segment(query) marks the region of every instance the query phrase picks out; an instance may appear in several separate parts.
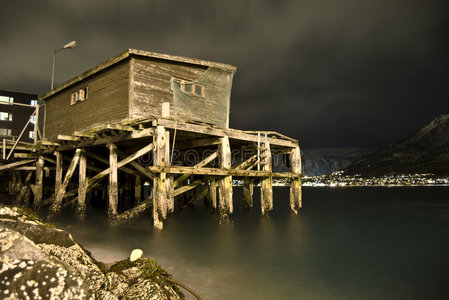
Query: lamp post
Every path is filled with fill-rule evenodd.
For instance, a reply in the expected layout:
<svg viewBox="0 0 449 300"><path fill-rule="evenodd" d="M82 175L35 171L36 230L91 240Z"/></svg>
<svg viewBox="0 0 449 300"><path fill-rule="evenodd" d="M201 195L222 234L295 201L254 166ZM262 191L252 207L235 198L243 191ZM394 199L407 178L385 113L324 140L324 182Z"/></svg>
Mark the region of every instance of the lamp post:
<svg viewBox="0 0 449 300"><path fill-rule="evenodd" d="M77 42L75 41L71 41L62 47L58 49L54 50L53 59L52 73L51 86L51 90L53 90L54 84L55 62L56 56L57 52L58 52L65 49L71 49L76 47L77 46Z"/></svg>

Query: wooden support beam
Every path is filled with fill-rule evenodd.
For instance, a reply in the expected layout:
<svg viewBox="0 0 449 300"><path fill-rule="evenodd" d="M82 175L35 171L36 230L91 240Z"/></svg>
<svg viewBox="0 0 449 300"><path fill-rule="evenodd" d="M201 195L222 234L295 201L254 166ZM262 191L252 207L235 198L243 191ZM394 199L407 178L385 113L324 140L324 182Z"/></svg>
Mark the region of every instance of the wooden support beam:
<svg viewBox="0 0 449 300"><path fill-rule="evenodd" d="M14 158L32 158L36 159L37 157L36 153L29 153L17 152L13 154Z"/></svg>
<svg viewBox="0 0 449 300"><path fill-rule="evenodd" d="M129 173L132 174L136 176L140 175L139 174L146 177L150 179L152 179L154 178L154 174L150 171L135 161L132 161L128 163L138 171L136 172L127 168L125 171L124 167L120 167L120 169L126 172L126 170L132 171ZM125 157L128 155L119 149L117 149L117 153L118 153L120 157ZM154 147L154 143L149 145L153 145L152 147ZM151 150L155 148L151 148ZM143 154L144 155L147 153Z"/></svg>
<svg viewBox="0 0 449 300"><path fill-rule="evenodd" d="M55 199L50 208L50 213L49 218L52 218L56 216L60 209L62 204L62 201L64 197L68 183L73 175L79 161L81 149L76 149L75 154L71 162L63 181L58 190Z"/></svg>
<svg viewBox="0 0 449 300"><path fill-rule="evenodd" d="M155 132L154 128L148 128L140 130L135 130L131 132L120 132L112 136L106 137L99 137L92 139L85 140L78 138L78 140L68 145L61 145L57 148L60 151L73 149L75 147L86 147L104 145L108 143L115 143L123 141L144 138L154 136Z"/></svg>
<svg viewBox="0 0 449 300"><path fill-rule="evenodd" d="M240 170L230 169L230 170L219 168L209 168L205 167L201 168L190 167L180 166L173 166L164 168L160 167L150 166L147 169L156 174L159 173L164 172L168 174L181 174L198 175L221 176L225 176L248 177L266 177L270 176L274 178L297 178L301 176L298 174L293 174L290 172L280 172L282 173L275 172L271 172L251 170Z"/></svg>
<svg viewBox="0 0 449 300"><path fill-rule="evenodd" d="M117 168L120 168L129 163L130 163L136 159L147 153L153 149L154 148L154 144L149 144L147 146L128 156L124 159L117 163ZM109 174L110 170L110 167L109 167L93 177L88 180L88 184L89 186L95 183L99 180L105 176ZM116 146L114 151L117 152L118 150Z"/></svg>
<svg viewBox="0 0 449 300"><path fill-rule="evenodd" d="M77 212L77 216L81 219L85 219L86 215L86 194L87 190L86 173L86 169L87 161L86 156L86 152L83 148L80 153L79 168L79 180L78 191Z"/></svg>
<svg viewBox="0 0 449 300"><path fill-rule="evenodd" d="M33 173L34 172L28 172L27 176L23 184L22 184L20 192L15 201L15 204L18 205L22 204L22 202L29 188L29 186Z"/></svg>
<svg viewBox="0 0 449 300"><path fill-rule="evenodd" d="M272 178L270 173L270 176L261 179L261 212L263 216L267 211L271 211L273 208L273 201L272 182ZM262 148L261 157L262 155L261 164L263 171L271 173L272 167L272 157L269 143L266 135L262 144Z"/></svg>
<svg viewBox="0 0 449 300"><path fill-rule="evenodd" d="M205 166L214 160L219 156L219 151L216 151L210 155L194 166L193 168L201 168ZM174 187L178 186L180 184L188 178L191 174L184 174L176 179L174 182Z"/></svg>
<svg viewBox="0 0 449 300"><path fill-rule="evenodd" d="M167 128L175 129L179 130L205 134L214 136L223 137L227 137L231 139L241 140L246 141L257 142L258 136L255 134L246 133L245 131L233 129L222 129L204 125L200 125L187 123L165 119L158 119L157 123ZM298 146L298 142L290 140L269 137L267 142L272 145L288 147L293 148Z"/></svg>
<svg viewBox="0 0 449 300"><path fill-rule="evenodd" d="M189 149L201 147L216 145L218 145L221 143L220 138L214 137L215 138L196 139L187 141L177 142L176 144L176 148L179 149Z"/></svg>
<svg viewBox="0 0 449 300"><path fill-rule="evenodd" d="M109 157L109 163L110 167L108 169L109 178L108 193L108 216L112 219L118 215L118 163L117 148L115 144L111 143L108 146L110 152Z"/></svg>
<svg viewBox="0 0 449 300"><path fill-rule="evenodd" d="M85 138L94 138L95 135L92 133L76 131L74 131L73 134L74 137Z"/></svg>
<svg viewBox="0 0 449 300"><path fill-rule="evenodd" d="M137 204L141 202L142 200L142 180L140 176L135 176L135 183L134 181L135 186L134 190L135 202Z"/></svg>
<svg viewBox="0 0 449 300"><path fill-rule="evenodd" d="M167 200L166 177L166 172L161 172L154 177L153 182L153 224L154 228L159 229L163 229L163 220L166 216L167 212ZM169 160L169 156L166 152L166 143L170 143L166 139L165 128L162 126L157 126L156 135L153 140L154 148L154 152L153 158L154 166L165 167Z"/></svg>
<svg viewBox="0 0 449 300"><path fill-rule="evenodd" d="M56 196L59 190L62 183L63 167L63 155L61 152L57 151L53 154L56 156L56 164L55 183L55 196Z"/></svg>
<svg viewBox="0 0 449 300"><path fill-rule="evenodd" d="M35 184L32 188L34 196L34 200L33 205L34 208L39 208L41 205L43 194L43 187L44 167L44 159L40 155L36 163L35 180Z"/></svg>
<svg viewBox="0 0 449 300"><path fill-rule="evenodd" d="M253 199L254 183L254 179L252 178L245 178L244 181L243 190L244 204L245 208L252 208L253 206Z"/></svg>
<svg viewBox="0 0 449 300"><path fill-rule="evenodd" d="M217 197L218 181L216 180L211 180L209 183L209 195L211 203L212 208L215 210L217 209Z"/></svg>
<svg viewBox="0 0 449 300"><path fill-rule="evenodd" d="M8 193L11 198L12 197L13 197L16 191L18 172L14 170L14 171L9 172Z"/></svg>
<svg viewBox="0 0 449 300"><path fill-rule="evenodd" d="M35 159L31 159L29 160L23 160L7 164L3 165L0 165L0 171L2 171L15 168L16 167L24 165L35 162L37 160Z"/></svg>
<svg viewBox="0 0 449 300"><path fill-rule="evenodd" d="M148 199L143 202L128 210L114 217L111 221L112 225L117 225L125 222L135 217L139 216L147 210L152 207L152 203L151 199Z"/></svg>
<svg viewBox="0 0 449 300"><path fill-rule="evenodd" d="M256 161L257 163L257 158L258 158L257 154L255 154L234 168L236 170L246 170L250 169L247 167L253 166Z"/></svg>
<svg viewBox="0 0 449 300"><path fill-rule="evenodd" d="M80 137L71 135L58 135L57 138L58 140L67 141L79 141L80 139Z"/></svg>
<svg viewBox="0 0 449 300"><path fill-rule="evenodd" d="M43 158L44 160L56 165L56 160L53 159L45 156L43 156Z"/></svg>
<svg viewBox="0 0 449 300"><path fill-rule="evenodd" d="M201 193L197 195L195 202L196 201L200 200L202 199L206 197L207 197L207 196L209 193L209 188L206 186L205 186Z"/></svg>
<svg viewBox="0 0 449 300"><path fill-rule="evenodd" d="M173 213L174 211L174 198L173 194L174 186L174 175L168 174L166 174L166 200L167 198L166 205L166 215L169 213ZM165 163L167 167L170 167L171 163L170 146L170 133L167 129L165 132Z"/></svg>
<svg viewBox="0 0 449 300"><path fill-rule="evenodd" d="M193 189L203 184L204 182L203 180L199 179L189 184L174 190L172 194L173 197L177 196L188 191Z"/></svg>
<svg viewBox="0 0 449 300"><path fill-rule="evenodd" d="M232 175L227 175L219 179L219 193L218 204L219 210L221 217L226 217L233 212L233 205L232 196L233 192L232 187ZM231 151L230 147L229 138L226 136L221 139L221 143L219 147L220 155L220 162L221 168L228 170L231 169Z"/></svg>
<svg viewBox="0 0 449 300"><path fill-rule="evenodd" d="M104 158L97 154L91 151L87 151L86 153L88 156L97 160L108 165L109 165L109 160ZM138 176L137 172L128 168L124 166L123 166L119 169L125 172L133 175ZM118 152L119 156L123 156L125 157L128 155L124 155L118 148L117 150L117 154ZM101 172L102 170L98 171Z"/></svg>
<svg viewBox="0 0 449 300"><path fill-rule="evenodd" d="M301 171L301 156L300 149L301 148L297 147L292 150L290 154L291 168L292 173L298 176L292 179L290 187L290 202L289 200L290 211L295 214L297 214L299 209L302 207L302 199L301 180L299 176Z"/></svg>
<svg viewBox="0 0 449 300"><path fill-rule="evenodd" d="M3 138L2 149L2 157L4 161L6 158L6 140L7 139Z"/></svg>

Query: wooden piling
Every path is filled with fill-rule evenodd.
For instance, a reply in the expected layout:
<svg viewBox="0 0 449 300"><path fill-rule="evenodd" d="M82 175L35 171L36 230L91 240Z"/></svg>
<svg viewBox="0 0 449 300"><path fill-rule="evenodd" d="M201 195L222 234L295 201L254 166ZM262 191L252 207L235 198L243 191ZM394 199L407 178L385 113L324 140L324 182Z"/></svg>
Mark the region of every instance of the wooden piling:
<svg viewBox="0 0 449 300"><path fill-rule="evenodd" d="M142 199L142 178L139 176L135 176L135 185L134 192L135 200L135 204L137 204L141 203Z"/></svg>
<svg viewBox="0 0 449 300"><path fill-rule="evenodd" d="M233 193L232 186L232 176L230 175L220 177L219 182L219 194L218 205L220 214L222 217L226 217L233 212L233 204L232 197ZM226 136L221 139L221 143L219 147L220 155L220 160L221 168L228 170L232 169L231 168L231 152L230 148L229 137Z"/></svg>
<svg viewBox="0 0 449 300"><path fill-rule="evenodd" d="M272 177L271 176L261 179L261 212L263 216L267 211L271 211L273 208L273 202L272 181ZM262 170L268 172L272 172L272 157L271 152L270 145L267 140L267 136L265 134L265 139L261 146L262 146L261 153L262 153L262 157L261 161L262 165Z"/></svg>
<svg viewBox="0 0 449 300"><path fill-rule="evenodd" d="M215 210L217 209L217 191L218 185L219 185L217 180L211 180L209 183L209 196L211 204L212 209Z"/></svg>
<svg viewBox="0 0 449 300"><path fill-rule="evenodd" d="M86 156L86 152L85 150L81 150L80 154L79 167L79 177L78 194L77 209L76 207L78 217L81 219L85 219L86 215L86 194L87 190L86 173L87 160Z"/></svg>
<svg viewBox="0 0 449 300"><path fill-rule="evenodd" d="M115 218L118 214L118 161L117 148L115 144L109 142L108 146L109 150L109 175L108 198L108 215L110 219Z"/></svg>
<svg viewBox="0 0 449 300"><path fill-rule="evenodd" d="M290 202L289 200L290 207L290 211L295 214L298 214L298 209L302 207L302 198L301 181L300 177L294 177L291 182L290 187ZM291 169L292 174L299 176L301 172L301 156L299 147L295 147L290 153Z"/></svg>
<svg viewBox="0 0 449 300"><path fill-rule="evenodd" d="M60 210L65 193L70 180L78 164L80 155L81 149L76 149L74 157L72 159L66 174L62 183L60 186L58 191L57 191L55 199L50 208L50 212L49 217L51 219L55 217Z"/></svg>
<svg viewBox="0 0 449 300"><path fill-rule="evenodd" d="M15 204L20 205L24 202L25 202L24 199L29 189L29 184L31 180L33 173L29 171L24 182L21 186L20 191L17 197L16 196ZM28 204L27 202L26 204Z"/></svg>
<svg viewBox="0 0 449 300"><path fill-rule="evenodd" d="M85 132L75 132L71 135L58 135L56 143L48 141L37 146L29 153L25 153L26 148L17 146L20 151L14 154L15 161L0 165L0 171L8 171L11 175L10 191L18 202L27 197L27 181L34 180L35 184L31 185L35 198L35 206L41 205L43 190L43 172L54 174L55 198L45 199L52 203L51 214L56 214L63 205L77 204L76 212L82 219L85 215L87 198L91 190L101 192L108 205L108 214L112 221L119 219L124 220L135 215L134 212L153 207L154 228L163 229L163 219L174 210L174 199L190 199L192 203L207 196L207 205L219 211L221 217L226 219L233 211L233 177L243 180L244 207L249 208L253 206L254 183L261 185L261 210L263 215L273 209L273 178L292 179L290 186L290 210L296 214L301 206L300 153L297 141L274 132L256 132L214 127L207 124L193 123L156 117L126 123L106 124L100 128L93 128ZM291 172L272 172L272 148L291 155ZM176 166L171 163L175 150L191 149L195 148L206 157L194 165L176 154ZM231 141L233 150L257 147L257 152L249 155L246 151L241 160L231 161ZM153 180L151 198L142 205L143 180ZM153 165L149 166L135 160L152 151ZM63 152L66 159L76 149L66 173L63 167ZM68 183L79 163L78 182ZM44 168L43 159L45 154L45 160L55 164L56 168ZM109 160L105 151L97 151L100 145L108 148ZM88 164L86 155L93 159L96 164ZM109 175L108 185L99 181ZM28 177L24 180L19 178L19 172ZM55 154L55 160L48 157L51 152ZM24 173L31 170L35 176ZM169 144L173 133L173 145ZM152 143L148 143L149 138L153 139ZM178 141L174 142L177 133ZM66 198L71 200L63 203Z"/></svg>
<svg viewBox="0 0 449 300"><path fill-rule="evenodd" d="M63 167L63 155L61 152L57 151L54 154L56 158L56 162L55 181L55 197L60 187L62 183Z"/></svg>
<svg viewBox="0 0 449 300"><path fill-rule="evenodd" d="M153 224L154 228L159 229L163 229L163 220L166 216L167 210L167 199L166 176L166 172L161 172L154 177L153 182ZM156 130L156 134L153 139L154 143L153 158L154 166L161 167L165 167L167 162L166 147L166 139L165 128L162 126L157 126Z"/></svg>
<svg viewBox="0 0 449 300"><path fill-rule="evenodd" d="M44 173L43 175L44 169L44 160L42 156L39 156L37 161L36 163L35 180L35 184L32 188L34 196L34 200L33 205L34 208L39 208L41 205L43 194L43 179Z"/></svg>
<svg viewBox="0 0 449 300"><path fill-rule="evenodd" d="M166 178L166 207L165 218L167 214L175 212L174 211L174 197L173 193L174 187L174 176L172 175L168 175L167 173ZM170 133L167 129L165 132L165 146L164 157L165 165L166 167L170 167L171 163L170 146ZM168 102L168 107L169 107L169 103Z"/></svg>
<svg viewBox="0 0 449 300"><path fill-rule="evenodd" d="M253 207L253 199L254 183L254 179L250 178L245 178L244 181L243 189L244 205L245 208L248 209Z"/></svg>

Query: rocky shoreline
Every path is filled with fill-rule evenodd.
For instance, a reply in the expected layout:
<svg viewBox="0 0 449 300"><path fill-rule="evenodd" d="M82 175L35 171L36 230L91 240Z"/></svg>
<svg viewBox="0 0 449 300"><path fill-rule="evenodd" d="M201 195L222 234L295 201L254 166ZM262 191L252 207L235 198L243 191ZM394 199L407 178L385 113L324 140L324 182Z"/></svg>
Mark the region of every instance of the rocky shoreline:
<svg viewBox="0 0 449 300"><path fill-rule="evenodd" d="M23 208L0 205L0 298L5 299L129 299L181 299L185 297L173 282L170 275L153 260L149 258L142 257L132 261L128 259L116 263L108 267L94 259L88 251L82 248L67 231L62 230L41 221L31 212Z"/></svg>

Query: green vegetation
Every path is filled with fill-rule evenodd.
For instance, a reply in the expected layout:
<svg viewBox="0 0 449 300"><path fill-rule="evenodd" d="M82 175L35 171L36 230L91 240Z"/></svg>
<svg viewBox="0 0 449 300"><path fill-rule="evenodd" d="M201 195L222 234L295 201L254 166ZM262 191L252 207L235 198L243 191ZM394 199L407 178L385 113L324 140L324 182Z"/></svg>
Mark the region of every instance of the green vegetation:
<svg viewBox="0 0 449 300"><path fill-rule="evenodd" d="M123 271L135 267L136 267L142 272L135 278L131 278L128 284L131 286L136 283L140 279L149 280L161 286L169 286L174 289L177 294L182 295L182 293L175 284L169 281L165 280L165 278L171 278L171 275L164 269L156 263L153 259L144 257L132 262L128 259L123 260L117 262L110 267L108 271L123 275ZM164 291L169 298L170 296L169 292L164 289Z"/></svg>

